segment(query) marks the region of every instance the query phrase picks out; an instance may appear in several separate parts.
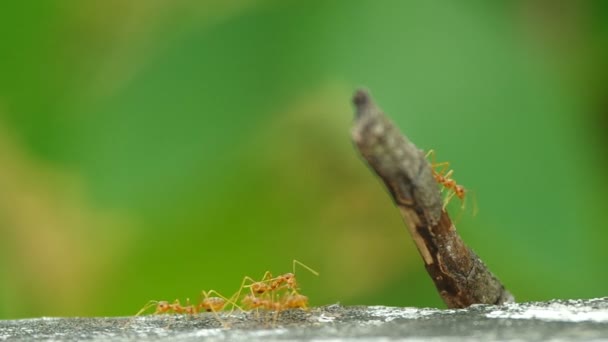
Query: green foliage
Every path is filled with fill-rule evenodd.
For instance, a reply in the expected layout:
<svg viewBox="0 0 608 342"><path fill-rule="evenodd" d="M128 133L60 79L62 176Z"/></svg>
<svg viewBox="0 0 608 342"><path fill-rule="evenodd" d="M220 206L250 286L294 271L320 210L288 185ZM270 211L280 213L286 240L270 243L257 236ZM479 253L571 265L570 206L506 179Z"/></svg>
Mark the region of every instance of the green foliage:
<svg viewBox="0 0 608 342"><path fill-rule="evenodd" d="M544 39L532 23L525 22L513 8L497 4L414 1L309 1L296 3L239 1L231 2L110 1L101 3L68 1L62 5L14 3L0 7L0 137L0 318L52 315L131 315L150 299L198 298L201 289L214 289L228 295L237 290L243 276L260 277L267 269L277 274L291 271L291 261L296 258L322 273L318 278L302 271L300 283L313 304L363 304L443 306L389 197L356 155L350 143L351 93L359 84L369 87L380 105L421 148L437 150L437 159L451 161L455 179L474 191L480 210L475 218L465 212L457 225L464 238L519 300L605 296L608 279L602 209L605 198L600 144L595 141L593 102L579 91L589 69L571 66L593 59L533 43ZM595 40L595 32L582 32L583 37Z"/></svg>

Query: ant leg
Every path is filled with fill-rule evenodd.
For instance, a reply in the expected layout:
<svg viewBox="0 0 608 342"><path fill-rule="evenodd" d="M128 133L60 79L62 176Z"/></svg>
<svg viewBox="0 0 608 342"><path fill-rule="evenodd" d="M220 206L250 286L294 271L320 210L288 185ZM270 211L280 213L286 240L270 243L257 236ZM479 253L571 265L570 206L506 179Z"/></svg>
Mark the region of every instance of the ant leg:
<svg viewBox="0 0 608 342"><path fill-rule="evenodd" d="M459 197L457 193L457 195L460 199L462 203L461 208L464 212L467 206L467 201L469 198L472 202L472 210L471 214L472 216L476 216L478 212L478 205L477 198L475 192L467 189L466 188L466 192L462 192Z"/></svg>
<svg viewBox="0 0 608 342"><path fill-rule="evenodd" d="M206 299L211 297L209 296L213 294L216 296L224 300L226 304L224 306L228 304L232 305L232 309L237 308L242 312L244 311L234 300L235 296L234 295L230 297L230 299L224 296L218 292L214 290L210 290L208 291L202 291L202 294Z"/></svg>
<svg viewBox="0 0 608 342"><path fill-rule="evenodd" d="M448 195L446 195L442 208L444 210L446 209L450 202L457 193L452 189L448 189ZM461 198L459 198L461 201L461 210L464 210L466 202L465 197Z"/></svg>
<svg viewBox="0 0 608 342"><path fill-rule="evenodd" d="M256 297L254 291L252 287L253 284L260 283L254 279L246 275L243 279L241 284L238 290L230 299L234 298L233 303L241 298L242 292L244 288L249 288L252 297ZM263 277L263 279L264 279L270 276L271 278L270 272L266 271ZM241 311L242 309L237 305L233 305L231 310L230 311L230 315L233 312L235 307L238 307ZM263 280L262 282L266 281L267 282L270 280ZM246 286L247 282L251 283L247 285Z"/></svg>
<svg viewBox="0 0 608 342"><path fill-rule="evenodd" d="M276 327L282 308L280 303L275 309L275 311L273 315L271 327Z"/></svg>
<svg viewBox="0 0 608 342"><path fill-rule="evenodd" d="M438 172L437 173L441 174L446 171L449 167L449 162L444 162L438 163L436 160L436 154L435 150L431 149L430 149L425 156L425 159L431 157L431 161L430 163L432 167L434 172L436 172L435 169L439 167L443 168Z"/></svg>
<svg viewBox="0 0 608 342"><path fill-rule="evenodd" d="M235 294L237 298L240 298L243 287L244 288L246 281L250 280L253 281L253 279L247 276L245 276L242 281L240 286L238 290Z"/></svg>
<svg viewBox="0 0 608 342"><path fill-rule="evenodd" d="M445 174L448 169L449 171L450 163L448 162L443 162L439 163L435 163L431 164L432 168L434 173L438 175L443 175ZM441 167L441 169L437 171L437 167L438 168Z"/></svg>
<svg viewBox="0 0 608 342"><path fill-rule="evenodd" d="M239 298L243 289L245 288L249 288L253 296L254 293L251 285L257 283L257 281L251 277L245 276L238 291L237 292L237 298ZM251 283L249 285L245 285L247 281Z"/></svg>
<svg viewBox="0 0 608 342"><path fill-rule="evenodd" d="M459 195L461 196L458 196L461 202L461 210L463 210L464 212L466 205L466 199L464 191L463 193Z"/></svg>
<svg viewBox="0 0 608 342"><path fill-rule="evenodd" d="M471 199L473 203L471 204L473 205L472 214L474 216L476 216L479 210L478 205L477 198L475 193L471 191L469 191L472 197Z"/></svg>
<svg viewBox="0 0 608 342"><path fill-rule="evenodd" d="M449 191L450 191L446 197L443 204L442 209L445 210L447 206L455 194L455 192L454 191L450 189Z"/></svg>
<svg viewBox="0 0 608 342"><path fill-rule="evenodd" d="M427 159L430 157L431 160L430 163L433 169L434 170L436 163L437 165L436 158L436 153L434 149L430 149L427 153L426 152L425 159Z"/></svg>
<svg viewBox="0 0 608 342"><path fill-rule="evenodd" d="M214 290L205 291L203 290L201 294L204 298L199 305L203 307L206 311L211 311L220 324L225 328L229 328L229 324L220 318L217 312L223 309L228 302L232 304L234 310L234 306L238 306L233 302L216 291ZM203 303L211 299L219 299L224 302L219 309L214 306L213 303L209 303L208 307L204 307ZM218 297L210 297L211 293Z"/></svg>
<svg viewBox="0 0 608 342"><path fill-rule="evenodd" d="M251 295L255 296L255 292L253 288L255 284L258 284L267 285L267 283L273 280L272 275L267 271L264 275L261 281L257 281L251 277L245 276L243 280L239 289L235 295L237 299L241 297L242 290L245 288L249 288ZM246 284L247 282L251 283L247 286Z"/></svg>
<svg viewBox="0 0 608 342"><path fill-rule="evenodd" d="M135 316L139 316L140 315L146 311L151 307L159 304L159 301L151 300L150 300L144 307L135 314Z"/></svg>
<svg viewBox="0 0 608 342"><path fill-rule="evenodd" d="M319 277L319 273L308 266L299 261L294 259L293 262L293 272L295 276L296 270L296 264L297 264L304 268L314 275Z"/></svg>

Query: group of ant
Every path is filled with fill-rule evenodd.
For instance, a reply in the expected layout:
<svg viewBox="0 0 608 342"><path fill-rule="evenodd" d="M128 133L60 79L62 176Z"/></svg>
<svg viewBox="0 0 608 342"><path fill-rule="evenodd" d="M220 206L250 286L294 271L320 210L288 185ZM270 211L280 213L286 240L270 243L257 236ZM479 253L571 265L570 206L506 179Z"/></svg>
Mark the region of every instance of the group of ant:
<svg viewBox="0 0 608 342"><path fill-rule="evenodd" d="M177 298L172 304L167 301L150 301L135 315L138 316L156 305L155 314L169 313L186 314L195 314L201 312L211 312L216 313L230 308L230 313L236 309L243 311L262 309L277 312L289 309L308 309L308 298L300 293L295 273L296 265L301 266L318 277L319 273L297 260L293 260L293 268L292 273L286 273L275 277L267 270L259 281L247 276L243 278L239 290L232 296L228 298L213 290L201 292L201 298L198 304L191 304L189 298L183 306ZM425 158L431 157L431 166L433 177L448 192L444 199L443 210L448 205L451 199L455 196L461 200L463 210L465 205L465 197L467 190L452 178L454 170L449 169L449 162L436 163L434 150L429 150Z"/></svg>
<svg viewBox="0 0 608 342"><path fill-rule="evenodd" d="M245 311L263 309L277 313L289 309L308 309L308 297L301 294L295 274L297 264L318 277L319 273L297 260L293 260L293 268L292 273L286 273L275 277L267 270L259 281L247 276L243 278L239 290L229 298L214 290L202 291L200 300L198 304L191 304L189 298L183 306L177 298L173 303L166 301L150 301L135 315L138 316L152 307L156 307L154 314L170 313L183 314L195 314L201 312L211 312L215 313L229 309L231 313L235 310Z"/></svg>

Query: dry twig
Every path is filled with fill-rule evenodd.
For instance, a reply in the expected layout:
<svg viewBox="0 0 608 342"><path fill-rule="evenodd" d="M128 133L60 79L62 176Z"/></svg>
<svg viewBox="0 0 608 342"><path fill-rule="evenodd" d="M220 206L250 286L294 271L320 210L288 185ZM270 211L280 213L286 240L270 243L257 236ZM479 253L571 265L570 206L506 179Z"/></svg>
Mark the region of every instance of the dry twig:
<svg viewBox="0 0 608 342"><path fill-rule="evenodd" d="M449 308L461 308L476 304L499 304L515 301L512 296L472 250L465 245L446 211L442 209L442 199L430 165L422 151L406 138L375 104L369 94L364 90L358 90L353 99L356 109L356 116L352 134L353 139L359 151L374 171L384 182L400 212L422 257L428 272L435 284L442 298Z"/></svg>

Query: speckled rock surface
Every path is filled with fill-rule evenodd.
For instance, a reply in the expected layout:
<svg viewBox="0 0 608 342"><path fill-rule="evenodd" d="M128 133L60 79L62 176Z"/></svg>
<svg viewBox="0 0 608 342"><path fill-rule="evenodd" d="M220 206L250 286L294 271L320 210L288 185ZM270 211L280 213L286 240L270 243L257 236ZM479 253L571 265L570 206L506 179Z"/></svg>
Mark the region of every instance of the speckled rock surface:
<svg viewBox="0 0 608 342"><path fill-rule="evenodd" d="M197 341L203 339L209 341L293 341L304 340L327 341L383 341L387 340L428 341L460 341L464 340L497 341L608 341L608 297L595 299L512 304L501 306L475 306L466 309L450 310L385 307L380 306L362 307L346 307L335 305L316 308L309 311L294 310L283 312L278 316L271 313L255 312L216 315L202 314L194 316L170 315L157 315L134 317L96 318L43 318L0 321L0 341Z"/></svg>

